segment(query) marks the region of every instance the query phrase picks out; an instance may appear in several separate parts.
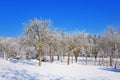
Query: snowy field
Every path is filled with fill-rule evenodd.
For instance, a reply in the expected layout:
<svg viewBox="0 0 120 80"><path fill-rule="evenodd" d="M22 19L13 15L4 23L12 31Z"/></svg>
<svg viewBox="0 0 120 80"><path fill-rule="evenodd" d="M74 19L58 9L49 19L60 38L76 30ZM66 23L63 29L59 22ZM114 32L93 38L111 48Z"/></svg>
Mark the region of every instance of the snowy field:
<svg viewBox="0 0 120 80"><path fill-rule="evenodd" d="M119 80L120 78L120 69L116 69L116 70L111 68L107 68L98 66L87 65L83 65L74 63L69 66L67 66L65 62L61 63L62 62L55 62L51 64L52 63L46 62L42 63L42 67L39 67L38 65L38 61L36 60L26 61L28 60L12 60L8 61L1 59L0 60L0 80Z"/></svg>

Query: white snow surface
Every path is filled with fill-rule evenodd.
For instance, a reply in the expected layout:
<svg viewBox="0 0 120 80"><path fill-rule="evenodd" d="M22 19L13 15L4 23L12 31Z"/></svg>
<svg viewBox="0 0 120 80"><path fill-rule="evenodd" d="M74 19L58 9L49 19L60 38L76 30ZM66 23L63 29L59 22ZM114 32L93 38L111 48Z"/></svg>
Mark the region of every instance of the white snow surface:
<svg viewBox="0 0 120 80"><path fill-rule="evenodd" d="M1 59L0 60L0 80L119 80L120 78L120 69L116 69L116 70L111 68L107 68L98 66L87 65L83 65L75 63L69 65L69 67L64 61L63 63L59 62L53 62L52 64L48 62L43 62L41 67L38 66L38 61L36 60L29 60L31 61L23 60L12 60L8 61Z"/></svg>

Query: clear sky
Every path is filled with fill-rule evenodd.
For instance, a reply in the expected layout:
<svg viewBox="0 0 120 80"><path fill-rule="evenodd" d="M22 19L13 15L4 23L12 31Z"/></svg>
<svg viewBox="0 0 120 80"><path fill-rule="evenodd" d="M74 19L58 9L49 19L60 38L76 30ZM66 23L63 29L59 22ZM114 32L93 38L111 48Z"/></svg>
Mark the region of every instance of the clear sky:
<svg viewBox="0 0 120 80"><path fill-rule="evenodd" d="M103 33L106 28L107 27L111 25L115 26L119 26L120 24L120 1L118 0L0 0L0 37L15 37L20 36L24 29L23 24L34 18L35 17L45 19L51 19L53 22L53 26L66 31L67 32L80 31L84 31L88 33L95 34L99 34Z"/></svg>

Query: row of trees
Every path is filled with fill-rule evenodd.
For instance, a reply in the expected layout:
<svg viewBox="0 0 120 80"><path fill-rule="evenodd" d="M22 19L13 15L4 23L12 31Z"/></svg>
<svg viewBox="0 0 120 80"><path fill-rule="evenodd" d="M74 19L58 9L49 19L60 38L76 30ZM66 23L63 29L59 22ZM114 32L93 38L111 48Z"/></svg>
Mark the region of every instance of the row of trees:
<svg viewBox="0 0 120 80"><path fill-rule="evenodd" d="M7 59L11 57L13 58L32 59L39 59L39 66L41 66L43 58L43 56L49 56L50 58L50 60L51 64L54 60L54 56L57 56L57 59L60 60L60 58L66 56L68 57L67 63L69 66L70 62L70 58L73 54L75 58L75 62L78 62L78 57L80 56L84 56L86 59L86 64L88 63L87 61L88 57L94 57L94 66L95 64L96 66L98 57L101 59L101 65L105 65L106 60L105 59L109 58L109 66L113 67L117 68L115 67L119 64L120 52L120 30L115 28L109 27L103 35L95 35L93 36L89 34L77 32L70 34L67 33L63 31L60 31L53 29L50 28L51 24L51 21L49 20L45 20L33 19L35 20L31 20L29 24L25 24L25 29L24 36L23 36L19 38L0 38L0 52L5 54L4 55L5 59Z"/></svg>

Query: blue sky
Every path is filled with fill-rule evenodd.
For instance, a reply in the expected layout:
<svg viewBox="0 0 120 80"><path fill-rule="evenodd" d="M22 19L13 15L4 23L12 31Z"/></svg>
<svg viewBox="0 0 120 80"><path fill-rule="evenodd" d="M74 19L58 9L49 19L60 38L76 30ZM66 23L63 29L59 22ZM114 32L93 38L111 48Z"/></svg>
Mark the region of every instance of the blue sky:
<svg viewBox="0 0 120 80"><path fill-rule="evenodd" d="M107 27L112 25L115 26L119 26L120 24L120 1L118 0L0 0L0 37L17 37L21 35L21 34L24 30L23 23L27 23L29 20L34 18L35 17L45 19L51 19L53 22L53 26L66 31L67 32L80 31L84 31L88 33L95 34L100 34L104 32Z"/></svg>

